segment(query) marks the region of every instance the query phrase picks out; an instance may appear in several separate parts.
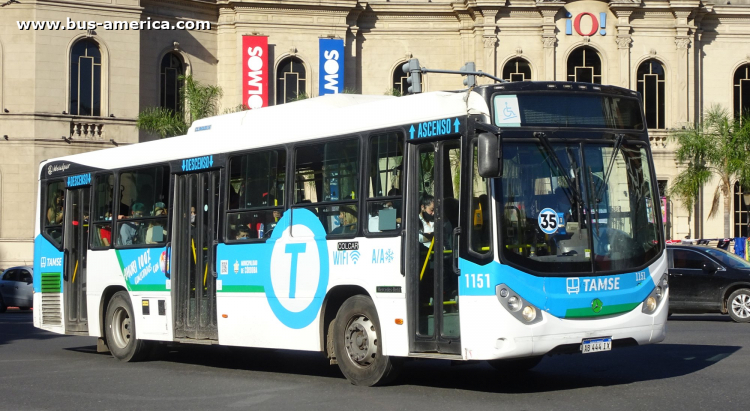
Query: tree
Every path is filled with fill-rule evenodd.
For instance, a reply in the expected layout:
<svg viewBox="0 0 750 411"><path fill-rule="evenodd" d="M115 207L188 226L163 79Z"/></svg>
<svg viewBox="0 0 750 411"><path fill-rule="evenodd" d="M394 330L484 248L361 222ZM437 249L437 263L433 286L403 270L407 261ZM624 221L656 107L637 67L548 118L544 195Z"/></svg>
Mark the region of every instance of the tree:
<svg viewBox="0 0 750 411"><path fill-rule="evenodd" d="M711 208L707 217L712 218L718 213L720 200L723 196L724 204L724 237L730 237L730 222L732 186L738 179L745 188L750 181L750 116L739 119L735 118L725 109L718 105L712 105L698 124L679 131L672 136L679 146L675 154L677 162L686 165L685 169L679 173L670 192L680 199L690 213L699 190L715 177L720 180L714 192Z"/></svg>
<svg viewBox="0 0 750 411"><path fill-rule="evenodd" d="M193 79L192 75L178 77L184 83L180 90L180 96L179 101L185 105L176 112L162 107L148 107L138 115L136 126L141 130L157 133L162 138L186 134L192 122L207 117L218 115L219 101L223 93L221 87L212 85L205 85ZM240 111L246 107L238 106L229 110L233 112Z"/></svg>

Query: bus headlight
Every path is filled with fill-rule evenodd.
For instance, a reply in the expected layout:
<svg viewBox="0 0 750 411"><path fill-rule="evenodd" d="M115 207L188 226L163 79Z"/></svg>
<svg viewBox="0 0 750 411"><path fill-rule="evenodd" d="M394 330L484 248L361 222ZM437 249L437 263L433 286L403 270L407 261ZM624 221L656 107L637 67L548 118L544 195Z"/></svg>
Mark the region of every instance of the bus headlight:
<svg viewBox="0 0 750 411"><path fill-rule="evenodd" d="M533 321L536 317L536 310L531 306L525 306L522 312L523 319L529 322Z"/></svg>
<svg viewBox="0 0 750 411"><path fill-rule="evenodd" d="M501 305L517 319L526 324L533 324L542 320L542 314L540 310L525 300L511 289L504 284L501 284L496 287L496 295Z"/></svg>
<svg viewBox="0 0 750 411"><path fill-rule="evenodd" d="M667 273L664 273L661 279L656 283L654 288L647 298L643 301L643 305L642 312L649 314L653 313L665 297L667 293L668 286Z"/></svg>
<svg viewBox="0 0 750 411"><path fill-rule="evenodd" d="M508 298L507 302L509 310L513 312L516 312L520 310L522 304L521 303L520 299L516 296L511 296L513 297Z"/></svg>

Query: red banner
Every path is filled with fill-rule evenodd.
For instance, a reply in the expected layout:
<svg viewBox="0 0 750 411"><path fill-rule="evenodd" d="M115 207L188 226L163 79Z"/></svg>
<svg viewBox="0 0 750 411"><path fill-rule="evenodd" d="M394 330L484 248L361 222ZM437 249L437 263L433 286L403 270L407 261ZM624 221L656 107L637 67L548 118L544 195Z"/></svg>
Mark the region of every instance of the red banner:
<svg viewBox="0 0 750 411"><path fill-rule="evenodd" d="M268 38L264 36L242 36L242 67L243 97L242 103L252 109L254 109L268 106L268 88L270 73L268 66Z"/></svg>

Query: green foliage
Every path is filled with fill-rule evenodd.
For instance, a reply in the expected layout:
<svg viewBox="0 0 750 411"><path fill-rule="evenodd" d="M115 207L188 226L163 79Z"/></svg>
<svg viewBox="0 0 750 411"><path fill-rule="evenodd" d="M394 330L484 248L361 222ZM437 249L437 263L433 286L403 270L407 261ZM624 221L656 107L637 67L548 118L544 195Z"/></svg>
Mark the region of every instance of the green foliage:
<svg viewBox="0 0 750 411"><path fill-rule="evenodd" d="M179 102L184 102L185 107L181 107L177 112L160 107L149 107L139 114L136 125L141 130L156 133L162 138L185 134L189 128L192 122L203 118L218 115L219 101L222 95L222 90L220 86L205 85L195 80L190 76L179 76L179 80L183 82L183 86L180 90ZM229 109L225 112L241 111L242 105Z"/></svg>
<svg viewBox="0 0 750 411"><path fill-rule="evenodd" d="M712 219L718 212L720 200L724 196L724 236L729 237L729 222L731 206L731 193L733 183L738 179L745 187L750 181L750 116L741 120L736 119L723 107L713 104L707 111L702 121L695 126L677 132L671 137L679 145L675 155L677 162L686 167L676 178L670 190L670 195L677 197L688 211L692 210L697 195L701 187L707 184L715 176L720 179L713 196L712 206L708 216Z"/></svg>
<svg viewBox="0 0 750 411"><path fill-rule="evenodd" d="M180 91L181 101L185 101L187 106L186 121L189 125L193 122L200 119L217 115L218 111L219 100L223 94L220 86L204 85L197 81L191 76L180 76L178 80L184 81L184 85Z"/></svg>
<svg viewBox="0 0 750 411"><path fill-rule="evenodd" d="M250 109L247 105L243 104L239 104L239 105L231 107L225 109L222 114L229 114L248 110Z"/></svg>
<svg viewBox="0 0 750 411"><path fill-rule="evenodd" d="M345 87L342 92L342 94L360 94L355 88L347 87Z"/></svg>
<svg viewBox="0 0 750 411"><path fill-rule="evenodd" d="M156 133L162 138L171 137L177 135L182 135L186 133L189 127L182 115L171 110L161 107L149 107L139 114L136 125L138 129Z"/></svg>
<svg viewBox="0 0 750 411"><path fill-rule="evenodd" d="M384 94L390 96L394 96L398 97L402 96L402 92L398 89L394 88L391 88L387 90L386 91Z"/></svg>
<svg viewBox="0 0 750 411"><path fill-rule="evenodd" d="M303 92L302 92L300 93L299 93L294 97L288 100L287 101L287 102L291 102L303 100L310 98L307 93Z"/></svg>

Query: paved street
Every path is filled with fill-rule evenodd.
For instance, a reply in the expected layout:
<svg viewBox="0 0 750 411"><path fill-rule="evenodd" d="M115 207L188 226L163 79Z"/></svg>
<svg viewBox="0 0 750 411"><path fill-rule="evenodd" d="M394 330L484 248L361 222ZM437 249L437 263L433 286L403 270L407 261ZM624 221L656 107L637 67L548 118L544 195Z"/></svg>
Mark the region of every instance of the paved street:
<svg viewBox="0 0 750 411"><path fill-rule="evenodd" d="M739 408L747 405L745 384L750 366L750 324L734 324L725 315L672 316L666 341L657 345L622 349L607 353L549 357L530 373L503 376L484 363L458 365L440 361L415 361L408 363L396 385L379 388L363 388L350 385L335 367L319 354L268 350L240 350L239 356L223 347L181 346L168 352L161 360L141 363L122 364L107 354L96 354L94 338L56 335L33 328L31 314L11 309L0 315L0 410L60 409L148 409L357 410L529 410L552 409L590 410L693 409Z"/></svg>

